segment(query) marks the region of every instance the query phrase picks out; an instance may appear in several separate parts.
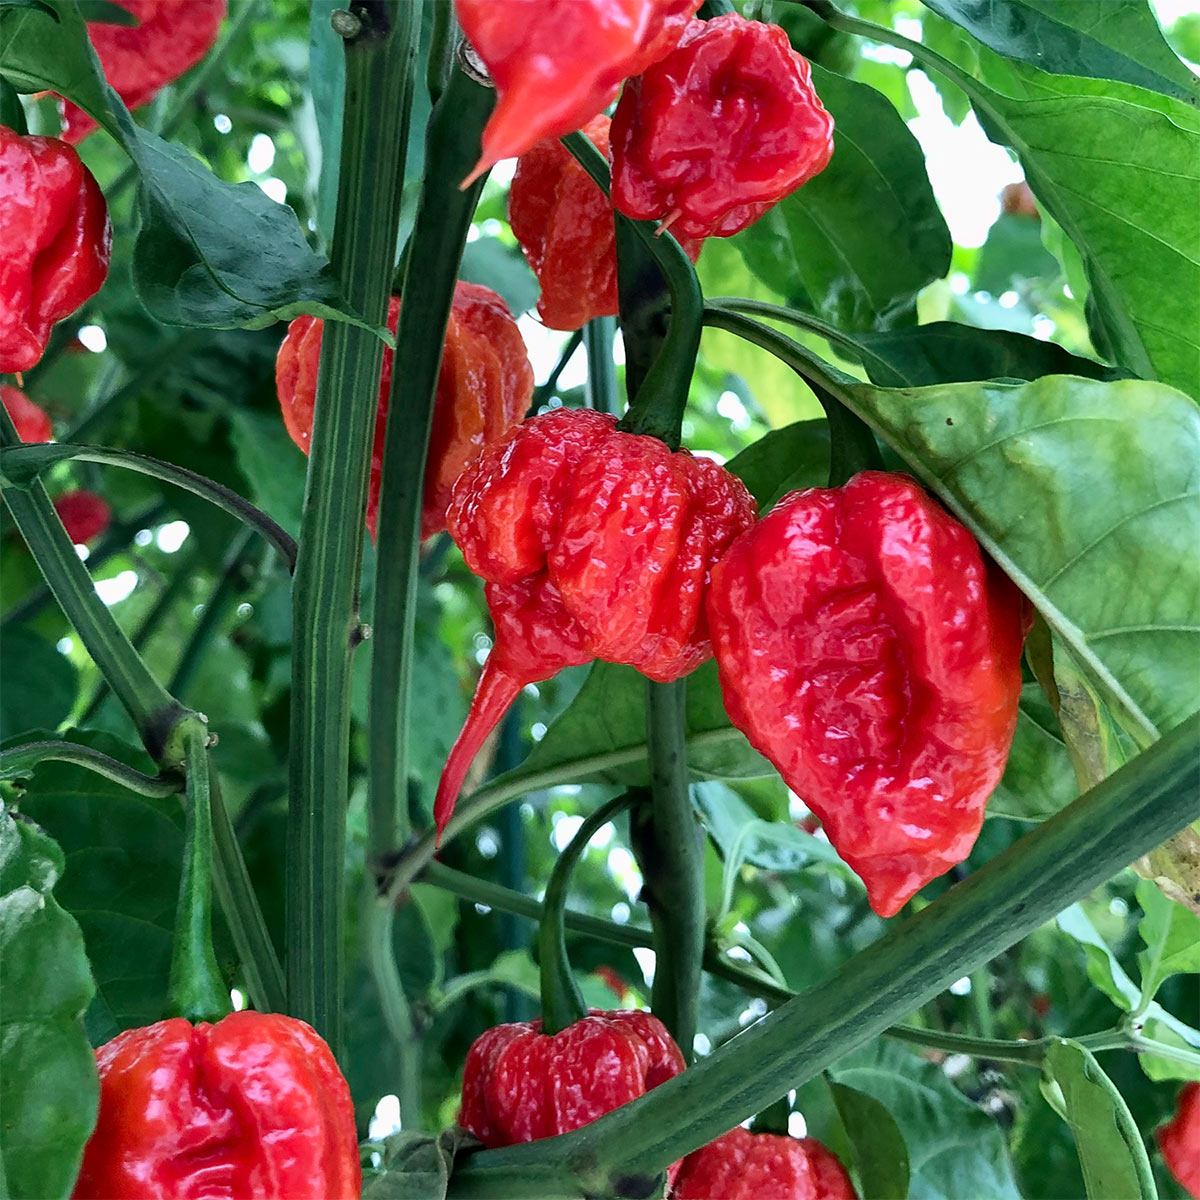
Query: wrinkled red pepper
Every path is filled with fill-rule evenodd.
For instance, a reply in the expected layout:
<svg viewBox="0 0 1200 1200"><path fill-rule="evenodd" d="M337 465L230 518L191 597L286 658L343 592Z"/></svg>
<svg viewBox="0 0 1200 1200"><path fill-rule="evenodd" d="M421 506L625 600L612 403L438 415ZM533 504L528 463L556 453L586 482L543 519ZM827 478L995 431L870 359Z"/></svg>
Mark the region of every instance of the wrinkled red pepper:
<svg viewBox="0 0 1200 1200"><path fill-rule="evenodd" d="M53 432L51 420L44 410L19 389L10 385L0 385L0 399L13 422L19 440L28 443L46 442L52 440Z"/></svg>
<svg viewBox="0 0 1200 1200"><path fill-rule="evenodd" d="M740 1126L684 1158L672 1194L673 1200L853 1200L858 1198L848 1175L837 1158L815 1138L800 1139L768 1133L754 1133Z"/></svg>
<svg viewBox="0 0 1200 1200"><path fill-rule="evenodd" d="M124 1032L96 1051L101 1090L98 1124L87 1144L72 1200L214 1200L219 1196L242 1200L359 1200L361 1172L352 1102L348 1087L327 1045L307 1024L287 1016L246 1011L229 1015L213 1025L176 1018Z"/></svg>
<svg viewBox="0 0 1200 1200"><path fill-rule="evenodd" d="M864 881L874 911L890 917L922 886L968 856L980 829L986 803L1001 777L1013 736L1021 687L1021 650L1030 610L1018 590L983 554L970 533L906 476L864 470L840 488L793 491L733 545L713 572L707 613L729 718L780 771L785 781L820 818L834 847Z"/></svg>
<svg viewBox="0 0 1200 1200"><path fill-rule="evenodd" d="M482 135L482 156L471 177L476 177L500 159L520 155L544 138L558 137L579 129L611 103L622 80L639 73L673 48L702 0L504 0L456 0L456 12L464 33L486 67L498 93L497 105Z"/></svg>
<svg viewBox="0 0 1200 1200"><path fill-rule="evenodd" d="M112 0L138 19L135 27L89 20L88 33L108 82L131 111L150 101L158 92L202 59L214 42L226 11L226 0ZM66 100L59 102L66 141L78 142L96 128L96 122L78 107Z"/></svg>
<svg viewBox="0 0 1200 1200"><path fill-rule="evenodd" d="M678 237L730 236L749 226L777 202L824 169L831 157L833 121L812 87L810 65L791 46L782 28L726 13L709 21L692 21L674 51L625 86L612 123L612 201L619 212L638 219L662 219Z"/></svg>
<svg viewBox="0 0 1200 1200"><path fill-rule="evenodd" d="M557 139L545 139L520 156L508 197L508 216L513 232L542 288L537 308L542 323L552 329L572 332L594 317L618 315L618 302L614 215L609 199ZM607 158L609 149L609 118L597 115L582 131ZM694 263L700 253L701 240L684 240L683 247Z"/></svg>
<svg viewBox="0 0 1200 1200"><path fill-rule="evenodd" d="M504 301L487 287L460 282L456 287L443 350L426 471L421 533L423 539L445 529L445 515L455 480L484 447L522 419L529 406L535 380L522 337ZM285 423L292 440L307 454L311 438L323 321L307 315L292 320L276 361L276 385ZM385 425L391 389L393 352L384 350L367 508L367 525L374 536L382 468ZM394 334L399 320L400 299L392 296L387 324Z"/></svg>
<svg viewBox="0 0 1200 1200"><path fill-rule="evenodd" d="M72 314L99 290L107 275L111 249L111 230L104 198L96 182L73 148L60 139L21 135L0 124L0 372L19 373L34 367L43 354L54 324Z"/></svg>
<svg viewBox="0 0 1200 1200"><path fill-rule="evenodd" d="M89 491L78 489L61 494L53 501L54 507L68 535L75 545L86 545L106 531L111 523L111 507L103 497Z"/></svg>
<svg viewBox="0 0 1200 1200"><path fill-rule="evenodd" d="M1156 1139L1164 1159L1173 1176L1190 1196L1200 1200L1200 1082L1188 1082L1180 1093L1176 1115L1171 1121L1156 1132Z"/></svg>
<svg viewBox="0 0 1200 1200"><path fill-rule="evenodd" d="M484 451L456 483L446 525L472 571L487 581L486 596L495 627L495 640L465 722L444 769L434 806L439 830L447 823L471 760L523 686L594 658L631 665L653 680L670 681L687 674L712 655L703 603L712 566L736 536L755 521L755 504L741 481L710 460L670 450L655 438L618 432L615 417L590 410L562 409L527 420Z"/></svg>
<svg viewBox="0 0 1200 1200"><path fill-rule="evenodd" d="M553 1035L542 1034L540 1021L499 1025L487 1031L473 1043L465 1063L459 1124L490 1149L554 1136L579 1128L645 1093L684 1070L683 1056L661 1022L648 1012L590 1010L589 1015Z"/></svg>

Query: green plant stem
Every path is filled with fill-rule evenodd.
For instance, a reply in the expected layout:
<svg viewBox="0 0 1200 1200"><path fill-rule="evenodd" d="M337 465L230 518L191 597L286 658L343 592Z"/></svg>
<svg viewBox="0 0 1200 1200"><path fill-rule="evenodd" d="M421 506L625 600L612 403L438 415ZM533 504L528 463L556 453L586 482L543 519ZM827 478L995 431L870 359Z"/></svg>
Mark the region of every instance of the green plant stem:
<svg viewBox="0 0 1200 1200"><path fill-rule="evenodd" d="M831 448L828 487L840 487L862 470L882 470L884 464L877 442L869 426L822 387L814 385L813 389L826 414L829 427Z"/></svg>
<svg viewBox="0 0 1200 1200"><path fill-rule="evenodd" d="M536 415L541 407L553 396L557 393L558 382L563 372L583 341L583 332L578 330L573 332L565 344L551 373L546 380L535 388L526 417Z"/></svg>
<svg viewBox="0 0 1200 1200"><path fill-rule="evenodd" d="M594 317L584 328L582 335L586 351L588 367L587 388L587 400L590 407L602 412L616 414L619 406L616 369L613 357L613 347L616 329L615 317Z"/></svg>
<svg viewBox="0 0 1200 1200"><path fill-rule="evenodd" d="M484 177L464 191L458 186L480 156L480 134L494 104L495 92L476 83L456 65L430 120L422 187L408 252L384 444L377 531L378 560L388 566L378 576L374 608L369 720L368 844L373 862L388 859L408 838L409 712L424 476L446 328L453 301L458 268Z"/></svg>
<svg viewBox="0 0 1200 1200"><path fill-rule="evenodd" d="M137 794L149 797L162 798L177 794L184 788L184 776L180 774L169 774L156 777L150 776L91 748L66 741L53 740L27 743L0 751L0 779L26 778L39 763L46 761L60 761L83 767Z"/></svg>
<svg viewBox="0 0 1200 1200"><path fill-rule="evenodd" d="M343 969L345 820L348 800L351 656L361 636L356 612L370 456L384 346L374 334L343 322L329 322L324 330L299 549L293 591L293 662L289 767L287 965L289 1012L311 1024L338 1054L341 1043ZM331 261L348 304L372 325L384 325L388 306L404 173L405 130L413 67L413 25L420 11L408 2L351 4L359 32L346 40L346 88L338 195Z"/></svg>
<svg viewBox="0 0 1200 1200"><path fill-rule="evenodd" d="M22 486L56 463L71 460L119 466L170 483L204 499L256 530L278 550L291 570L295 567L297 551L295 541L278 524L251 503L224 486L194 471L129 451L61 443L38 443L5 449L0 456L0 470L15 486Z"/></svg>
<svg viewBox="0 0 1200 1200"><path fill-rule="evenodd" d="M705 1059L638 1100L561 1139L477 1154L453 1175L449 1194L455 1198L511 1195L517 1180L538 1181L540 1195L633 1194L618 1179L635 1183L654 1177L669 1163L704 1144L805 1081L1016 942L1194 819L1195 798L1200 787L1200 718L1197 714L919 913L893 923L885 936L846 962L834 976L784 1004Z"/></svg>

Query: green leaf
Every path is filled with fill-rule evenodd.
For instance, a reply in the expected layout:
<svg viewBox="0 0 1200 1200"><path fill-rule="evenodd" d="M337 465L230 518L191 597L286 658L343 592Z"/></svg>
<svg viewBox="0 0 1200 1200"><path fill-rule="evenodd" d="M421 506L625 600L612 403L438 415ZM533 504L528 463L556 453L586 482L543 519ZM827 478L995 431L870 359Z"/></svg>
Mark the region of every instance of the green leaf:
<svg viewBox="0 0 1200 1200"><path fill-rule="evenodd" d="M1052 73L1122 81L1195 103L1200 99L1200 84L1167 44L1150 7L1144 0L1019 0L923 0L929 8L966 29L996 53L1024 61Z"/></svg>
<svg viewBox="0 0 1200 1200"><path fill-rule="evenodd" d="M445 1200L454 1158L458 1152L470 1145L478 1146L474 1139L457 1127L450 1127L435 1135L412 1132L402 1132L389 1136L379 1147L382 1160L379 1167L364 1172L363 1200Z"/></svg>
<svg viewBox="0 0 1200 1200"><path fill-rule="evenodd" d="M1055 918L1059 928L1082 946L1086 955L1088 977L1118 1006L1127 1011L1135 1010L1141 998L1141 990L1127 974L1079 904L1074 904Z"/></svg>
<svg viewBox="0 0 1200 1200"><path fill-rule="evenodd" d="M60 848L27 820L14 818L0 806L0 959L5 964L0 977L0 1186L0 1191L16 1200L56 1200L70 1195L88 1137L94 1126L100 1098L96 1063L80 1020L94 990L79 926L58 902L53 891L63 872L65 858Z"/></svg>
<svg viewBox="0 0 1200 1200"><path fill-rule="evenodd" d="M1168 1022L1152 1017L1146 1020L1143 1032L1144 1036L1154 1042L1193 1054L1200 1054L1200 1030L1185 1026L1173 1018ZM1147 1078L1155 1082L1200 1080L1200 1067L1181 1060L1147 1052L1140 1052L1137 1057L1139 1065ZM1187 1036L1178 1032L1182 1028Z"/></svg>
<svg viewBox="0 0 1200 1200"><path fill-rule="evenodd" d="M1003 778L988 803L987 815L1034 821L1047 820L1077 797L1080 789L1052 707L1037 683L1025 684L1022 690L1016 731Z"/></svg>
<svg viewBox="0 0 1200 1200"><path fill-rule="evenodd" d="M77 5L63 0L38 0L37 4L15 7L8 5L0 6L0 71L18 91L27 93L51 90L67 97L93 115L107 110L108 89L86 31L86 26Z"/></svg>
<svg viewBox="0 0 1200 1200"><path fill-rule="evenodd" d="M0 660L4 665L4 685L0 692L0 742L33 729L54 729L67 718L75 701L78 686L77 673L73 665L52 643L25 629L5 629L0 636Z"/></svg>
<svg viewBox="0 0 1200 1200"><path fill-rule="evenodd" d="M1200 917L1164 895L1151 880L1140 879L1136 889L1137 900L1143 914L1138 926L1139 935L1147 948L1138 954L1143 994L1153 998L1163 981L1173 975L1183 973L1200 974Z"/></svg>
<svg viewBox="0 0 1200 1200"><path fill-rule="evenodd" d="M986 241L981 248L971 279L972 290L982 290L998 296L1027 281L1042 278L1053 280L1062 274L1061 266L1042 242L1040 221L1021 214L1002 213L989 229Z"/></svg>
<svg viewBox="0 0 1200 1200"><path fill-rule="evenodd" d="M944 276L950 265L951 239L930 187L921 149L890 102L877 91L812 64L814 86L835 121L834 155L825 171L786 198L734 240L750 267L771 289L793 300L799 284L819 314L842 329L868 329L915 323L915 296L925 285Z"/></svg>
<svg viewBox="0 0 1200 1200"><path fill-rule="evenodd" d="M835 1082L877 1100L892 1115L907 1150L910 1179L908 1195L923 1200L960 1200L964 1197L986 1197L990 1200L1017 1200L1018 1195L1004 1137L994 1120L964 1098L936 1065L921 1060L895 1044L879 1041L842 1059L831 1071ZM900 1173L893 1167L893 1181ZM847 1121L847 1132L854 1137Z"/></svg>
<svg viewBox="0 0 1200 1200"><path fill-rule="evenodd" d="M489 287L501 296L515 317L531 309L536 305L540 292L539 284L520 250L494 237L480 237L466 244L459 270L460 279Z"/></svg>
<svg viewBox="0 0 1200 1200"><path fill-rule="evenodd" d="M1053 1045L1045 1058L1043 1091L1052 1107L1068 1122L1074 1136L1089 1200L1112 1200L1117 1197L1157 1200L1157 1190L1141 1135L1123 1098L1089 1050L1075 1042L1060 1040Z"/></svg>
<svg viewBox="0 0 1200 1200"><path fill-rule="evenodd" d="M794 423L780 430L773 430L757 440L726 463L726 468L743 481L758 503L760 512L768 512L786 492L797 488L824 486L828 479L830 458L830 442L828 422L822 418Z"/></svg>
<svg viewBox="0 0 1200 1200"><path fill-rule="evenodd" d="M852 1150L862 1192L874 1200L906 1200L909 1195L909 1164L907 1147L894 1117L886 1107L872 1096L840 1083L830 1083L830 1089Z"/></svg>

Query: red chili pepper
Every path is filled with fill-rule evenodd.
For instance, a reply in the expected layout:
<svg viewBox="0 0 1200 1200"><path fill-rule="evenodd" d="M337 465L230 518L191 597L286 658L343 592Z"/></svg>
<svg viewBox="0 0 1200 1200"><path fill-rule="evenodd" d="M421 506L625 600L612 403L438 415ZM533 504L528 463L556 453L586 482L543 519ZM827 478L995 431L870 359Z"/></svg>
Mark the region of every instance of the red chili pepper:
<svg viewBox="0 0 1200 1200"><path fill-rule="evenodd" d="M864 881L874 911L891 916L922 886L968 856L980 829L987 800L1000 780L1013 736L1021 687L1020 656L1029 610L1021 594L983 555L973 536L908 477L865 470L841 488L794 491L733 545L714 570L707 612L727 710L732 721L780 771L785 781L821 819L832 844Z"/></svg>
<svg viewBox="0 0 1200 1200"><path fill-rule="evenodd" d="M487 287L460 282L456 289L443 350L427 464L421 534L424 539L444 529L446 512L455 480L486 445L498 438L525 415L533 392L533 373L521 335L504 301ZM323 322L309 315L292 320L276 361L276 384L285 424L294 442L307 454L311 436ZM384 351L367 509L367 525L374 537L382 467L385 424L390 397L393 351ZM399 317L400 299L391 297L387 325L395 334Z"/></svg>
<svg viewBox="0 0 1200 1200"><path fill-rule="evenodd" d="M95 21L87 22L88 33L108 83L115 89L130 111L150 101L158 92L202 59L214 42L226 9L226 0L112 0L139 20L135 27ZM64 140L78 142L96 128L96 122L73 103L60 101Z"/></svg>
<svg viewBox="0 0 1200 1200"><path fill-rule="evenodd" d="M838 1159L818 1141L750 1131L740 1126L683 1159L672 1195L674 1200L851 1200L858 1200L850 1179Z"/></svg>
<svg viewBox="0 0 1200 1200"><path fill-rule="evenodd" d="M107 274L111 249L111 229L103 194L73 148L59 139L20 135L0 124L0 372L18 373L32 368L43 355L53 325L73 313L99 289Z"/></svg>
<svg viewBox="0 0 1200 1200"><path fill-rule="evenodd" d="M542 322L551 329L570 331L578 329L595 316L618 315L618 302L614 215L609 199L557 139L545 139L520 156L509 193L508 212L511 227L542 288L537 310ZM582 131L607 158L609 150L609 118L597 115ZM682 245L693 262L698 258L703 241L689 238Z"/></svg>
<svg viewBox="0 0 1200 1200"><path fill-rule="evenodd" d="M1180 1093L1176 1116L1156 1132L1156 1138L1165 1162L1174 1177L1190 1196L1200 1200L1200 1082L1188 1082Z"/></svg>
<svg viewBox="0 0 1200 1200"><path fill-rule="evenodd" d="M464 33L487 68L498 94L497 105L482 135L482 157L469 179L474 179L500 159L520 155L544 138L557 137L577 130L612 103L620 83L670 52L702 0L505 0L456 0L456 11Z"/></svg>
<svg viewBox="0 0 1200 1200"><path fill-rule="evenodd" d="M781 199L823 170L831 158L833 121L813 89L808 62L793 50L783 29L728 13L706 22L692 21L674 51L625 85L612 125L612 200L618 211L638 219L661 219L680 237L730 236L750 225Z"/></svg>
<svg viewBox="0 0 1200 1200"><path fill-rule="evenodd" d="M553 1035L542 1034L540 1021L500 1025L488 1030L472 1045L465 1063L459 1124L491 1149L541 1139L572 1131L633 1100L685 1069L681 1053L660 1021L647 1011L590 1011L589 1015Z"/></svg>
<svg viewBox="0 0 1200 1200"><path fill-rule="evenodd" d="M614 995L619 1002L625 999L631 989L623 977L610 966L603 964L592 970L592 975L598 978Z"/></svg>
<svg viewBox="0 0 1200 1200"><path fill-rule="evenodd" d="M80 489L66 492L53 501L54 507L68 535L75 545L85 545L106 531L111 521L111 507L104 498L92 492Z"/></svg>
<svg viewBox="0 0 1200 1200"><path fill-rule="evenodd" d="M232 1014L212 1025L176 1018L122 1033L97 1051L101 1092L98 1125L87 1144L73 1199L202 1200L236 1196L239 1200L358 1200L361 1174L351 1094L327 1045L307 1024L286 1016L247 1011Z"/></svg>
<svg viewBox="0 0 1200 1200"><path fill-rule="evenodd" d="M712 566L736 536L755 521L754 503L741 481L710 460L671 450L654 438L618 432L615 417L590 410L562 409L525 421L477 458L457 482L446 524L471 570L488 582L486 593L496 636L465 723L446 763L435 802L435 821L444 829L473 756L523 686L594 658L631 665L653 680L668 681L684 676L712 655L703 603Z"/></svg>
<svg viewBox="0 0 1200 1200"><path fill-rule="evenodd" d="M52 440L53 430L50 418L41 407L34 402L21 390L11 385L0 385L0 399L13 422L19 440L28 443L46 442Z"/></svg>

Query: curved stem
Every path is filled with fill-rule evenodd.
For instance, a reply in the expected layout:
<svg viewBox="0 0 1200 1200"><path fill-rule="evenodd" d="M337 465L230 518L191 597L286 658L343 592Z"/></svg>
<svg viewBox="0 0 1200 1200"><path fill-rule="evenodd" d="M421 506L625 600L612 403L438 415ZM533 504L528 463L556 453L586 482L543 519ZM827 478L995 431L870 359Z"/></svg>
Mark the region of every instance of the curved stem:
<svg viewBox="0 0 1200 1200"><path fill-rule="evenodd" d="M558 382L563 372L583 341L583 331L575 330L565 344L548 378L534 390L526 417L535 416L538 411L557 391Z"/></svg>
<svg viewBox="0 0 1200 1200"><path fill-rule="evenodd" d="M154 777L145 774L96 750L70 742L53 740L27 743L0 751L0 779L26 778L39 763L46 761L60 761L83 767L136 793L148 797L163 798L177 794L184 789L184 776L171 774Z"/></svg>

